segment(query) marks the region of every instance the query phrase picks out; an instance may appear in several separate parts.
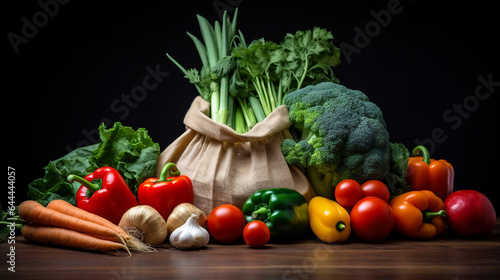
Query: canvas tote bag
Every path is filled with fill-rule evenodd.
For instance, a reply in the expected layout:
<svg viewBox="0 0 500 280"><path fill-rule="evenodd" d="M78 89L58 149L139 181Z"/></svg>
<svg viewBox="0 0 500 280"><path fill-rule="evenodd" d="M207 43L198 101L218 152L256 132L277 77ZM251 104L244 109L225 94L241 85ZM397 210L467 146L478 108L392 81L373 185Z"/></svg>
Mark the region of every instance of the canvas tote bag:
<svg viewBox="0 0 500 280"><path fill-rule="evenodd" d="M281 106L274 110L264 121L257 124L247 133L239 134L228 126L216 122L209 118L209 112L210 104L198 95L194 100L184 119L186 131L166 148L160 155L157 161L157 168L156 172L158 177L164 164L171 162L175 163L182 174L191 178L194 190L194 204L208 215L212 209L222 204L232 204L240 208L247 199L256 191L262 189L283 187L298 190L308 201L315 195L309 182L300 169L287 164L281 152L281 141L290 135L287 128L291 125L286 106Z"/></svg>

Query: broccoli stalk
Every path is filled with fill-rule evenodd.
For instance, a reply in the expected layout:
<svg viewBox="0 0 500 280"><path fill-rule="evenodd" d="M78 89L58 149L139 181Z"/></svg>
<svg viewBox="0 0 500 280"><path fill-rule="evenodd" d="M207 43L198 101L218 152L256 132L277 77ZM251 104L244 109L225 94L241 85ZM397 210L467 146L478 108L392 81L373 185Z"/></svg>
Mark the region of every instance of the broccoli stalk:
<svg viewBox="0 0 500 280"><path fill-rule="evenodd" d="M332 172L327 172L323 173L318 171L315 167L309 167L305 169L305 174L318 195L326 197L331 197L333 192L332 190L334 177Z"/></svg>

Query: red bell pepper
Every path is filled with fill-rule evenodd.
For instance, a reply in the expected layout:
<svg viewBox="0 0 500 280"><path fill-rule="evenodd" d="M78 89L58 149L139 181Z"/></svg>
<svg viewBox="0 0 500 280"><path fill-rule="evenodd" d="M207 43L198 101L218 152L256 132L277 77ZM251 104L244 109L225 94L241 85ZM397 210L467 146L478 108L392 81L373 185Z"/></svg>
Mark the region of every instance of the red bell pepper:
<svg viewBox="0 0 500 280"><path fill-rule="evenodd" d="M149 205L157 210L166 221L174 208L178 205L185 202L193 204L194 198L194 193L192 183L189 177L181 174L174 163L167 163L162 170L159 178L150 178L143 182L138 188L138 200L140 205Z"/></svg>
<svg viewBox="0 0 500 280"><path fill-rule="evenodd" d="M125 181L118 171L111 167L100 167L92 173L83 178L76 175L69 175L67 179L70 182L77 181L82 185L77 192L76 197L76 203L77 207L105 218L115 224L119 224L122 215L129 209L139 204Z"/></svg>

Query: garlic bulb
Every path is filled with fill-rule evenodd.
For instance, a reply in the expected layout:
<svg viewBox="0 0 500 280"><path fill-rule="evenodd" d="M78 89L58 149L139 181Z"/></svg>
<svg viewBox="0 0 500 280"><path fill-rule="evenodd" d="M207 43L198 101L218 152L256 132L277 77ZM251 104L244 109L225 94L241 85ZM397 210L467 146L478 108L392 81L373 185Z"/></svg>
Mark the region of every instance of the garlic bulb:
<svg viewBox="0 0 500 280"><path fill-rule="evenodd" d="M205 213L194 205L190 203L181 203L174 208L172 212L169 216L167 220L167 224L168 234L170 234L177 228L185 224L189 217L194 213L197 217L198 224L202 227L204 227L208 219Z"/></svg>
<svg viewBox="0 0 500 280"><path fill-rule="evenodd" d="M187 220L185 224L178 228L174 230L170 236L169 240L171 244L175 247L179 249L190 249L203 247L207 245L209 241L210 237L208 231L197 223L197 218L196 214L192 214Z"/></svg>
<svg viewBox="0 0 500 280"><path fill-rule="evenodd" d="M125 232L147 244L154 245L159 245L163 243L167 236L167 226L165 221L156 209L148 205L138 205L127 210L123 215L120 221L119 226L124 229Z"/></svg>

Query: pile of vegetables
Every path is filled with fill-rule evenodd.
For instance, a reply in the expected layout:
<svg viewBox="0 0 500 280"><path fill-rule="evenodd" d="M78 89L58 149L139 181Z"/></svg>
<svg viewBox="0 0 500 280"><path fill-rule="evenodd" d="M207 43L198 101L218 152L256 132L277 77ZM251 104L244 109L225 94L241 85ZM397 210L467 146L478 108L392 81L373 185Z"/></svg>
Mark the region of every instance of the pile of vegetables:
<svg viewBox="0 0 500 280"><path fill-rule="evenodd" d="M213 209L208 216L193 204L193 188L190 178L182 174L173 163L166 163L159 178L146 178L137 188L135 192L130 188L121 171L109 166L100 167L82 178L76 179L78 187L71 201L86 202L77 207L62 199L53 199L45 206L34 200L27 200L18 207L18 221L21 225L21 232L27 241L57 245L86 250L98 250L102 251L122 249L128 252L135 251L155 251L155 247L162 246L166 242L179 249L192 249L205 247L212 241L221 244L232 244L242 239L251 247L262 248L269 242L285 242L307 237L311 232L322 241L329 243L346 241L353 235L366 242L379 242L394 234L417 240L427 240L451 234L466 237L485 236L493 230L496 220L495 210L486 196L474 190L452 192L443 199L435 194L450 189L449 185L441 185L439 190L432 183L418 186L419 190L411 190L394 196L385 182L375 179L362 182L352 179L343 179L335 186L333 194L329 197L317 196L308 201L297 191L285 188L262 189L249 196L242 209L230 204L223 204ZM426 161L443 163L447 167L439 173L428 174L430 182L453 174L443 160L428 159L425 147L416 147L415 156L406 160L413 164L421 162L420 169L428 168ZM89 184L100 184L94 192L88 191ZM69 175L66 180L75 180L75 175ZM418 172L409 174L407 178L415 177ZM112 195L101 195L102 189ZM130 204L123 197L132 197ZM417 155L423 151L423 158Z"/></svg>
<svg viewBox="0 0 500 280"><path fill-rule="evenodd" d="M347 241L353 233L358 239L369 242L379 242L394 234L417 240L426 240L450 234L466 237L487 235L494 229L496 213L487 197L474 190L453 192L454 169L448 161L431 159L425 147L419 146L412 151L413 157L403 144L391 142L381 110L363 92L341 86L332 69L341 62L339 50L333 43L332 33L321 28L287 34L280 44L260 39L247 43L241 31L236 28L238 9L231 20L225 12L222 21L211 25L205 18L198 16L202 40L189 33L202 63L202 67L185 70L169 53L168 58L178 66L204 99L211 103L211 119L230 126L238 133L245 133L281 105L287 106L292 125L289 129L293 138L282 140L282 154L287 163L302 169L318 196L308 201L297 191L285 188L262 189L249 196L241 209L231 204L219 205L206 214L195 206L192 181L173 163L165 164L158 179L154 175L160 149L143 128L135 130L116 122L112 128L99 127L101 143L77 149L46 165L44 176L29 183L28 198L17 209L16 224L27 241L59 245L87 250L102 250L151 251L167 242L177 249L192 249L207 246L211 240L221 244L232 244L242 239L251 247L260 248L271 242L284 242L306 237L310 234L327 243ZM2 233L11 222L1 221ZM8 216L2 211L2 221Z"/></svg>
<svg viewBox="0 0 500 280"><path fill-rule="evenodd" d="M238 133L245 133L282 104L288 107L295 137L283 142L283 153L287 162L303 169L317 194L330 197L337 183L346 178L364 181L371 179L384 179L390 187L392 195L399 194L409 189L404 180L409 152L402 144L390 142L381 110L360 91L348 89L338 84L338 80L332 69L340 63L340 51L333 43L334 37L330 31L317 27L310 30L288 33L280 44L260 38L247 44L243 32L236 27L238 12L236 8L232 21L224 12L222 23L215 21L213 27L203 16L197 15L202 41L188 32L188 36L192 39L202 63L201 69L186 69L167 52L167 57L182 71L203 98L211 104L211 118L220 123L229 125Z"/></svg>

